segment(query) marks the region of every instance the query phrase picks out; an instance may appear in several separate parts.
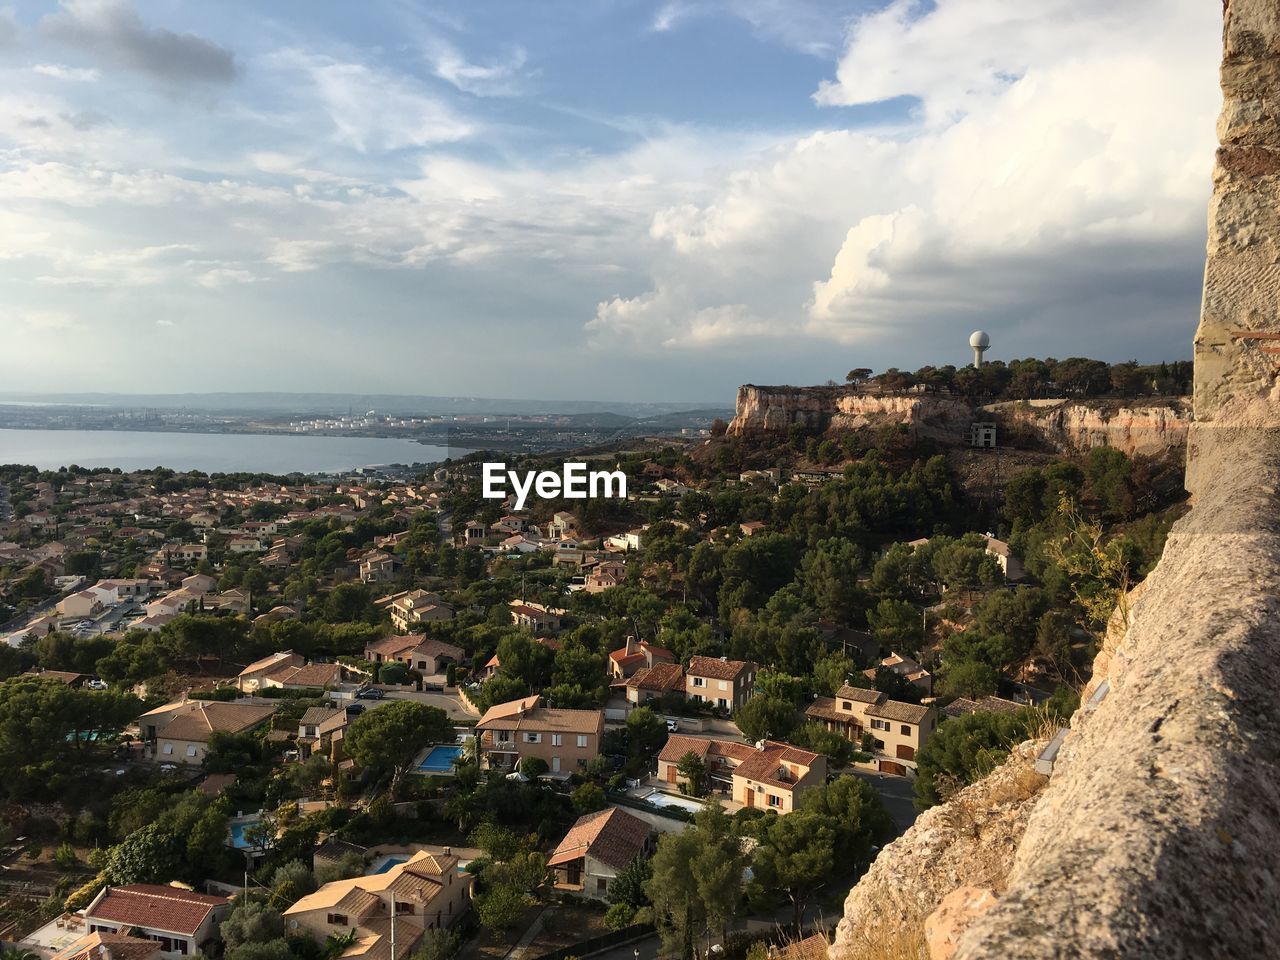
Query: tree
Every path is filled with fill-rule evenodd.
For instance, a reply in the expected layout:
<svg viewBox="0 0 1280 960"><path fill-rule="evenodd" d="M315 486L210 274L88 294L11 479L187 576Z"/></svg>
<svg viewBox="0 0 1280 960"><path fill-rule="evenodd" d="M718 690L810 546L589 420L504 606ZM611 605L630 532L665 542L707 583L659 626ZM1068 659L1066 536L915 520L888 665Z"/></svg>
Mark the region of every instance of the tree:
<svg viewBox="0 0 1280 960"><path fill-rule="evenodd" d="M813 669L814 689L819 695L834 696L839 689L848 682L855 668L854 662L843 654L838 652L834 652L816 660Z"/></svg>
<svg viewBox="0 0 1280 960"><path fill-rule="evenodd" d="M665 721L648 707L640 707L631 711L626 718L626 727L629 751L633 757L647 759L656 754L669 736Z"/></svg>
<svg viewBox="0 0 1280 960"><path fill-rule="evenodd" d="M285 939L281 938L263 942L246 942L226 951L224 955L224 960L296 960L288 943Z"/></svg>
<svg viewBox="0 0 1280 960"><path fill-rule="evenodd" d="M786 739L797 725L797 710L792 702L755 693L734 716L734 721L748 741L755 742L770 739Z"/></svg>
<svg viewBox="0 0 1280 960"><path fill-rule="evenodd" d="M614 905L625 904L634 911L649 904L650 900L645 888L652 875L652 866L650 860L643 856L638 856L618 873L608 887L608 901Z"/></svg>
<svg viewBox="0 0 1280 960"><path fill-rule="evenodd" d="M499 885L476 897L475 904L480 921L484 926L504 930L514 926L522 915L529 903L527 894L515 887Z"/></svg>
<svg viewBox="0 0 1280 960"><path fill-rule="evenodd" d="M683 781L682 786L686 788L689 795L698 798L705 796L707 785L707 768L705 762L694 751L689 751L680 758L677 764L677 770L680 777Z"/></svg>
<svg viewBox="0 0 1280 960"><path fill-rule="evenodd" d="M242 896L235 899L232 910L222 922L218 930L228 950L245 943L259 943L284 937L284 922L280 913L264 903L246 899Z"/></svg>
<svg viewBox="0 0 1280 960"><path fill-rule="evenodd" d="M575 810L581 815L583 815L604 809L608 804L603 790L596 784L588 782L582 784L573 791L571 800Z"/></svg>
<svg viewBox="0 0 1280 960"><path fill-rule="evenodd" d="M548 763L543 758L535 756L530 756L522 759L519 764L519 772L527 778L533 780L538 778L549 771Z"/></svg>
<svg viewBox="0 0 1280 960"><path fill-rule="evenodd" d="M846 375L846 381L855 385L860 385L866 382L871 376L874 371L870 368L863 367L851 369Z"/></svg>
<svg viewBox="0 0 1280 960"><path fill-rule="evenodd" d="M807 791L800 800L799 810L830 817L837 833L836 861L840 868L854 867L870 862L872 846L882 843L894 834L894 824L880 795L870 783L858 777L845 775L816 789Z"/></svg>
<svg viewBox="0 0 1280 960"><path fill-rule="evenodd" d="M830 730L818 722L809 722L800 727L792 737L792 741L796 744L823 755L827 758L830 769L838 770L850 766L856 751L855 745L839 732Z"/></svg>
<svg viewBox="0 0 1280 960"><path fill-rule="evenodd" d="M972 783L989 772L1008 755L1013 744L1024 738L1030 727L1031 713L1026 709L1013 713L982 712L949 719L941 723L917 755L917 776L913 784L916 805L921 811L944 800L941 780L945 779L962 786Z"/></svg>
<svg viewBox="0 0 1280 960"><path fill-rule="evenodd" d="M891 650L903 650L913 653L920 648L922 637L922 624L920 611L911 604L901 600L885 598L879 601L875 607L868 611L868 622L877 640L882 646Z"/></svg>
<svg viewBox="0 0 1280 960"><path fill-rule="evenodd" d="M799 929L805 904L811 896L833 877L836 865L835 852L837 837L834 820L812 812L793 812L789 815L773 818L763 829L753 859L752 896L757 902L767 902L774 890L784 893L793 904L793 924Z"/></svg>
<svg viewBox="0 0 1280 960"><path fill-rule="evenodd" d="M695 938L705 915L705 907L699 894L697 881L690 866L703 849L695 830L686 828L683 832L662 834L652 861L652 875L646 890L654 908L654 915L664 950L676 954L683 960L693 960Z"/></svg>
<svg viewBox="0 0 1280 960"><path fill-rule="evenodd" d="M446 928L438 928L426 931L412 955L411 960L449 960L457 954L461 946L461 938L457 933Z"/></svg>
<svg viewBox="0 0 1280 960"><path fill-rule="evenodd" d="M422 748L432 743L452 742L454 738L452 725L446 712L442 709L406 700L369 710L359 715L348 727L344 741L346 751L361 767L391 776L391 793L395 793L403 776Z"/></svg>

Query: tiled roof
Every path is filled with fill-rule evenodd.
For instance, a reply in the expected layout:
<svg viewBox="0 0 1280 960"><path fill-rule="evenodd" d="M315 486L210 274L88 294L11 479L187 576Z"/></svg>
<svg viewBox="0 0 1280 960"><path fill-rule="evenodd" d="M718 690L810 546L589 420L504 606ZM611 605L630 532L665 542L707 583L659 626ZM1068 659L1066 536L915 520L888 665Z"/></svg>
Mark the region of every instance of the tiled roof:
<svg viewBox="0 0 1280 960"><path fill-rule="evenodd" d="M726 758L737 763L745 761L757 752L753 746L735 741L675 734L670 736L659 756L658 760L675 763L691 752L703 759L711 759Z"/></svg>
<svg viewBox="0 0 1280 960"><path fill-rule="evenodd" d="M161 945L156 941L134 937L123 934L97 931L81 938L52 956L51 960L148 960L159 955Z"/></svg>
<svg viewBox="0 0 1280 960"><path fill-rule="evenodd" d="M416 647L426 640L425 635L419 634L415 635L400 635L388 637L366 645L366 654L380 654L384 657L394 657Z"/></svg>
<svg viewBox="0 0 1280 960"><path fill-rule="evenodd" d="M885 695L879 691L867 688L855 687L845 684L837 692L837 698L871 704L879 702Z"/></svg>
<svg viewBox="0 0 1280 960"><path fill-rule="evenodd" d="M339 708L317 706L308 708L301 717L299 721L300 725L318 725L329 719L339 713L346 712Z"/></svg>
<svg viewBox="0 0 1280 960"><path fill-rule="evenodd" d="M787 763L805 767L812 767L818 760L818 755L787 744L767 741L763 748L757 751L734 770L734 775L785 789L795 788L795 781L789 773L785 778L779 774Z"/></svg>
<svg viewBox="0 0 1280 960"><path fill-rule="evenodd" d="M549 866L571 861L587 855L620 871L643 852L653 829L647 822L617 807L582 816L570 829L547 861Z"/></svg>
<svg viewBox="0 0 1280 960"><path fill-rule="evenodd" d="M209 796L220 796L226 789L237 781L238 775L234 773L216 773L207 775L196 788Z"/></svg>
<svg viewBox="0 0 1280 960"><path fill-rule="evenodd" d="M215 701L211 702L201 702L199 707L176 717L160 730L159 736L164 739L198 742L205 742L212 732L240 733L258 726L270 718L277 708L273 706L262 706Z"/></svg>
<svg viewBox="0 0 1280 960"><path fill-rule="evenodd" d="M297 687L324 687L337 683L340 678L341 668L337 663L312 663L298 667L285 667L266 675L269 679L287 685Z"/></svg>
<svg viewBox="0 0 1280 960"><path fill-rule="evenodd" d="M650 667L644 667L637 671L627 682L627 686L635 689L655 691L684 690L684 673L678 664L659 662Z"/></svg>
<svg viewBox="0 0 1280 960"><path fill-rule="evenodd" d="M175 887L152 884L132 884L108 889L86 915L87 919L105 921L190 936L195 935L212 911L231 902L226 898L201 894Z"/></svg>
<svg viewBox="0 0 1280 960"><path fill-rule="evenodd" d="M925 706L890 700L886 700L867 707L866 714L870 717L875 717L905 723L921 724L928 715L931 708Z"/></svg>
<svg viewBox="0 0 1280 960"><path fill-rule="evenodd" d="M720 680L734 680L743 672L751 668L752 664L744 661L726 660L703 656L695 656L691 658L687 673L691 676L700 676Z"/></svg>
<svg viewBox="0 0 1280 960"><path fill-rule="evenodd" d="M603 715L601 711L576 709L539 707L537 694L528 697L491 707L474 729L483 730L499 727L503 729L587 733L596 731L601 724Z"/></svg>

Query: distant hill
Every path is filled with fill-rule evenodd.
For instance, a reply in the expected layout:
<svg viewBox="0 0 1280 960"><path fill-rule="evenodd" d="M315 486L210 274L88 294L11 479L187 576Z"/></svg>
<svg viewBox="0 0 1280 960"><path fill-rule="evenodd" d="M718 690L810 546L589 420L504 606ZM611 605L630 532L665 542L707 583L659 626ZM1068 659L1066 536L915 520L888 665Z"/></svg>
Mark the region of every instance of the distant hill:
<svg viewBox="0 0 1280 960"><path fill-rule="evenodd" d="M548 400L379 394L294 393L283 392L154 394L0 392L0 402L146 408L161 410L195 410L217 413L280 415L342 415L350 411L361 413L375 409L378 413L409 416L488 415L617 415L621 424L634 418L649 419L705 407L718 415L730 408L730 404L704 402L636 402L593 400Z"/></svg>

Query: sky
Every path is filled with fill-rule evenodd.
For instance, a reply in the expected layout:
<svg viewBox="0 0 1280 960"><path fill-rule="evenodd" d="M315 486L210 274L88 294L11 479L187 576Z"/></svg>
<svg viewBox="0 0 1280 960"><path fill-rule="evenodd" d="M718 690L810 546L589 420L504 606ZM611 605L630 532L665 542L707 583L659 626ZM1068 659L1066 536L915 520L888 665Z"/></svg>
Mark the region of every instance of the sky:
<svg viewBox="0 0 1280 960"><path fill-rule="evenodd" d="M1198 312L1218 94L1220 10L1203 0L566 0L207 2L172 0L0 1L0 390L172 392L281 390L725 403L739 383L820 383L853 369L969 362L969 331L989 330L992 359L1075 355L1148 361L1188 357Z"/></svg>

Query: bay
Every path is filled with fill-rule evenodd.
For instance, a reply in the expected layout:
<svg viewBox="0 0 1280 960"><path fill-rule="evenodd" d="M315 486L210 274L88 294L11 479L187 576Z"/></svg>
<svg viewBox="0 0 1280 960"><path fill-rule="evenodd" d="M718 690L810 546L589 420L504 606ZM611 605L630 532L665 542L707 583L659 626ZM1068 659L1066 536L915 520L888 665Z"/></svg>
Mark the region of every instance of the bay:
<svg viewBox="0 0 1280 960"><path fill-rule="evenodd" d="M407 439L276 434L204 434L188 432L0 429L0 463L33 465L48 471L71 465L138 470L161 466L179 471L198 470L205 472L323 473L396 463L433 463L468 452L439 445L422 444Z"/></svg>

